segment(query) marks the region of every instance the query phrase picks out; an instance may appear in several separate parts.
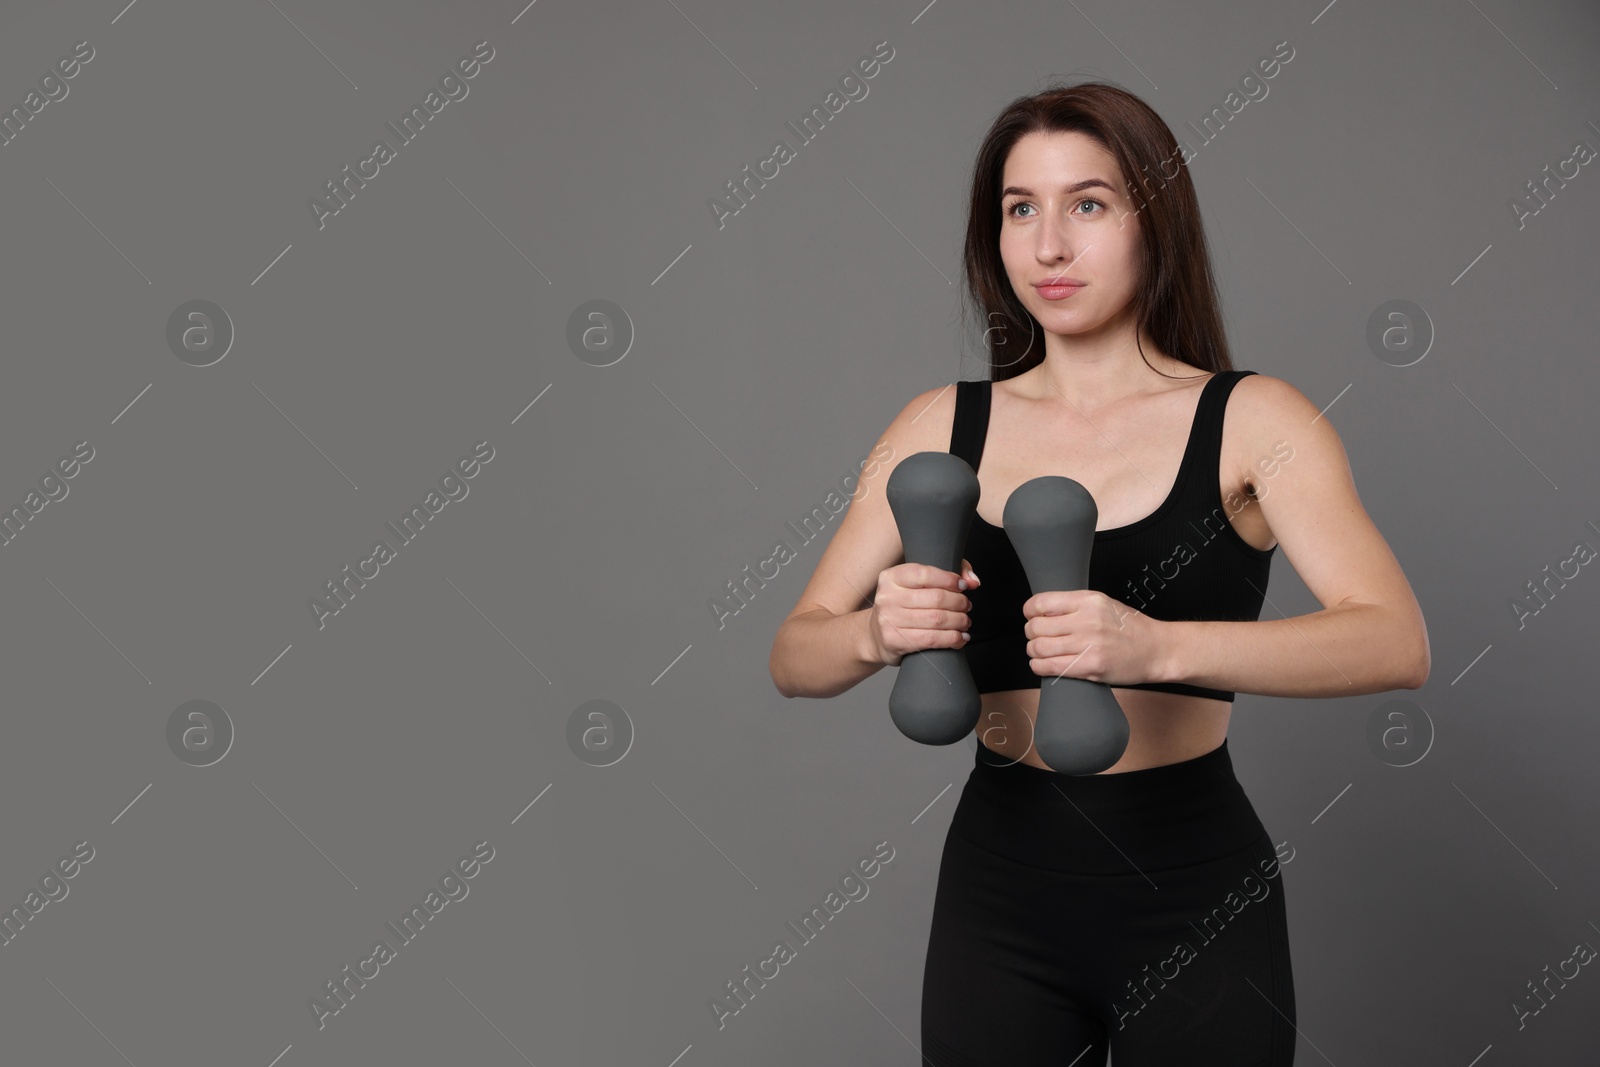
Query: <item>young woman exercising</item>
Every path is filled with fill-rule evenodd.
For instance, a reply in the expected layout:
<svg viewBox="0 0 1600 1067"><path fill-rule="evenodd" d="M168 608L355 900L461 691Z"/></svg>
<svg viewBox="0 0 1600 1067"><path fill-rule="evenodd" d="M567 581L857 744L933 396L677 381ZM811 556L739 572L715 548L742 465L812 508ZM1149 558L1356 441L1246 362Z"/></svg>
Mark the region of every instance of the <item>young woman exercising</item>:
<svg viewBox="0 0 1600 1067"><path fill-rule="evenodd" d="M852 505L773 645L770 668L784 696L835 696L915 649L963 647L983 698L975 764L960 796L942 853L922 986L922 1060L937 1067L1102 1067L1109 1047L1117 1067L1275 1067L1293 1062L1295 1003L1279 854L1234 773L1225 740L1235 691L1287 697L1350 696L1421 687L1431 670L1426 625L1402 569L1359 501L1340 438L1315 405L1285 380L1231 367L1195 192L1171 129L1139 98L1108 84L1080 84L1017 99L1000 114L981 145L973 172L964 261L967 288L985 317L990 378L928 390L911 400L883 433L896 462L919 451L951 450L980 473L981 495L959 574L908 562L883 491L867 491ZM1087 590L1034 593L1000 523L1007 496L1025 480L1063 474L1087 486L1100 507ZM1126 754L1101 775L1058 775L1031 748L1041 680L1060 675L1108 684L1131 724ZM1324 608L1301 617L1260 620L1271 562L1278 547Z"/></svg>

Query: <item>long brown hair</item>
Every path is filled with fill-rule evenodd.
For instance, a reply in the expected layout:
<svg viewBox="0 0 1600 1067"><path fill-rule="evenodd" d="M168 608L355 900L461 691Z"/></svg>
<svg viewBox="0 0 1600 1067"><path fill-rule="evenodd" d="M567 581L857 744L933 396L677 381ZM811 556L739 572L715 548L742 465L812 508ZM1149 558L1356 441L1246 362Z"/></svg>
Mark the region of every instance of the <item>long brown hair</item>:
<svg viewBox="0 0 1600 1067"><path fill-rule="evenodd" d="M1080 132L1092 138L1114 157L1140 220L1141 265L1133 305L1137 325L1136 342L1145 329L1165 355L1209 372L1231 371L1232 367L1196 193L1174 135L1161 117L1136 95L1111 84L1096 82L1055 87L1013 100L995 119L980 148L973 169L963 263L968 297L982 314L990 377L996 381L1014 377L1044 362L1043 328L1018 299L1004 267L999 248L1001 185L1004 163L1016 141L1032 132Z"/></svg>

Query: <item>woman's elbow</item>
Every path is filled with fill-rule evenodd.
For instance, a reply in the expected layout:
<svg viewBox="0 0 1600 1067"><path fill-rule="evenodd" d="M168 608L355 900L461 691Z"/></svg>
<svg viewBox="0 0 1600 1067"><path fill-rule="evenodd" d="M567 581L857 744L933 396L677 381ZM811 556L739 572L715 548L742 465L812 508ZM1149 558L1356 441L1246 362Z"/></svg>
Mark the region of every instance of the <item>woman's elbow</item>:
<svg viewBox="0 0 1600 1067"><path fill-rule="evenodd" d="M785 683L781 678L779 670L774 662L769 661L769 673L771 677L775 688L780 695L786 698L792 698L797 695L796 692L786 687Z"/></svg>
<svg viewBox="0 0 1600 1067"><path fill-rule="evenodd" d="M794 689L788 686L786 672L782 669L783 657L782 653L783 635L782 626L775 637L769 656L769 675L778 693L786 698L792 698L798 694Z"/></svg>
<svg viewBox="0 0 1600 1067"><path fill-rule="evenodd" d="M1431 673L1431 652L1426 630L1422 628L1416 636L1415 650L1408 660L1409 669L1402 687L1411 690L1420 689L1425 685Z"/></svg>

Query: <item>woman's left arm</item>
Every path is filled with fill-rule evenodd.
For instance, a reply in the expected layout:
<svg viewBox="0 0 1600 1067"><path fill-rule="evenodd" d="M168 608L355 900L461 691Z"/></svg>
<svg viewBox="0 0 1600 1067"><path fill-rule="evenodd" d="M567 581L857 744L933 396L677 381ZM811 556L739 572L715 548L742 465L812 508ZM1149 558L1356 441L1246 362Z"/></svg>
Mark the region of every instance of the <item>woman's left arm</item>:
<svg viewBox="0 0 1600 1067"><path fill-rule="evenodd" d="M1241 434L1247 479L1262 514L1287 559L1324 609L1297 617L1248 621L1160 621L1154 681L1179 682L1225 690L1286 697L1331 697L1420 688L1430 675L1431 655L1422 611L1399 563L1358 499L1344 446L1331 424L1297 388L1278 378L1253 374L1236 383L1227 408L1227 432ZM1293 449L1291 460L1258 468L1256 458L1280 457L1284 441Z"/></svg>

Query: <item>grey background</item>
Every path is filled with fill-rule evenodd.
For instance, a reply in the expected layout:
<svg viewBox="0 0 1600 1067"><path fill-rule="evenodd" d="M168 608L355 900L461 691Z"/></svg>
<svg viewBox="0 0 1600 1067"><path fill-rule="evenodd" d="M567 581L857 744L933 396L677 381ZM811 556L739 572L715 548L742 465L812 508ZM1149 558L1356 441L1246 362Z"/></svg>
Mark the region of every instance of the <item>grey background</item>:
<svg viewBox="0 0 1600 1067"><path fill-rule="evenodd" d="M1303 1064L1593 1063L1598 979L1586 970L1520 1031L1510 1004L1584 940L1600 945L1600 868L1593 846L1597 582L1588 567L1520 631L1509 603L1583 541L1599 546L1593 292L1600 177L1591 163L1519 231L1508 198L1600 132L1594 57L1600 13L1585 3L888 4L254 3L114 2L0 8L0 105L10 109L80 39L97 55L0 155L6 210L0 500L9 509L82 439L96 456L0 555L6 614L0 901L9 909L80 839L96 855L0 955L0 1059L33 1064L914 1064L921 971L940 849L973 749L914 746L887 716L888 670L832 701L783 700L766 673L771 639L822 553L815 540L720 631L708 604L848 474L911 395L983 371L976 335L956 320L958 261L972 153L998 109L1056 76L1107 77L1148 99L1182 138L1284 39L1297 54L1193 161L1238 366L1285 378L1329 412L1348 450L1363 501L1405 567L1430 623L1434 674L1410 699L1437 731L1422 761L1397 769L1366 743L1368 720L1395 694L1311 701L1239 695L1230 742L1239 775L1271 833L1297 850L1282 879L1289 909ZM496 50L470 87L320 232L305 204L482 39ZM305 1004L479 840L496 858L321 1031ZM496 458L321 631L306 604L483 439ZM706 1005L883 840L896 854L854 902L721 1031ZM226 308L238 335L224 360L197 369L166 347L167 317L197 297ZM1438 333L1426 359L1397 369L1366 347L1368 316L1396 297L1421 305ZM214 700L238 731L225 759L197 769L167 748L167 719L189 699ZM613 300L637 331L625 359L598 369L567 347L568 318L590 299ZM620 762L590 767L567 742L574 709L598 698L622 707L636 733ZM782 137L798 156L719 232L706 201ZM883 40L896 54L813 143L787 131ZM1280 554L1264 618L1319 610Z"/></svg>

